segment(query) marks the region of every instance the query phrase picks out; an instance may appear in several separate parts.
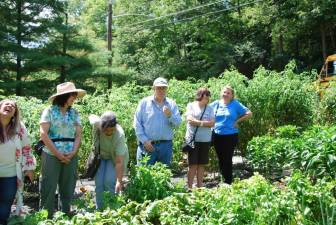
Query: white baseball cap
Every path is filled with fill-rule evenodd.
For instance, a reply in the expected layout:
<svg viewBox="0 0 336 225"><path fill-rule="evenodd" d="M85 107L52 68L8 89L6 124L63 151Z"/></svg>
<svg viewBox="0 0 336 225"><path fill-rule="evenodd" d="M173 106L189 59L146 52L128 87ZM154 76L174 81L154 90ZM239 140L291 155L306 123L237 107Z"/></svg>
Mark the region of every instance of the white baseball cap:
<svg viewBox="0 0 336 225"><path fill-rule="evenodd" d="M166 79L161 77L159 77L155 79L153 83L153 86L156 87L168 87L168 83Z"/></svg>

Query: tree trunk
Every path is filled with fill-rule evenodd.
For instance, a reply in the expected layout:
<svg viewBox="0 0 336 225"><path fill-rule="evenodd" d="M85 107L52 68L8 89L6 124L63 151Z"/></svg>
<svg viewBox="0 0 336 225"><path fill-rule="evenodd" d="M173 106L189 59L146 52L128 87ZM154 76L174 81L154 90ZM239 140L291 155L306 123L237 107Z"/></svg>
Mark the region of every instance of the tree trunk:
<svg viewBox="0 0 336 225"><path fill-rule="evenodd" d="M335 40L336 42L335 37L335 33L333 29L332 28L331 26L330 31L331 42L332 50L332 51L335 55L336 51L336 43Z"/></svg>
<svg viewBox="0 0 336 225"><path fill-rule="evenodd" d="M17 43L16 70L16 94L17 96L21 96L22 94L22 85L21 81L22 77L22 64L21 66L22 61L21 50L22 52L21 46L22 48L22 28L21 30L22 22L22 3L21 1L17 1L17 32L16 37Z"/></svg>
<svg viewBox="0 0 336 225"><path fill-rule="evenodd" d="M68 33L67 29L66 29L63 33L62 46L62 55L65 56L66 56L67 52L67 41L68 43L67 34ZM60 74L59 81L60 83L64 83L66 78L66 66L64 65L63 64L60 68ZM69 28L68 27L68 15L69 14L65 13L65 24L66 28Z"/></svg>
<svg viewBox="0 0 336 225"><path fill-rule="evenodd" d="M108 5L108 42L108 50L110 53L111 54L108 60L108 66L110 70L110 72L108 76L107 83L107 88L110 89L112 88L112 74L111 70L112 66L112 5L110 2Z"/></svg>
<svg viewBox="0 0 336 225"><path fill-rule="evenodd" d="M325 28L324 24L321 24L320 27L321 35L322 49L322 53L324 60L325 61L327 57L326 46L326 35Z"/></svg>
<svg viewBox="0 0 336 225"><path fill-rule="evenodd" d="M295 52L296 58L300 58L300 48L299 41L297 38L295 41Z"/></svg>
<svg viewBox="0 0 336 225"><path fill-rule="evenodd" d="M279 40L278 45L279 50L278 48L279 55L280 53L282 55L284 53L283 44L283 36L284 35L280 34L279 38L278 42Z"/></svg>

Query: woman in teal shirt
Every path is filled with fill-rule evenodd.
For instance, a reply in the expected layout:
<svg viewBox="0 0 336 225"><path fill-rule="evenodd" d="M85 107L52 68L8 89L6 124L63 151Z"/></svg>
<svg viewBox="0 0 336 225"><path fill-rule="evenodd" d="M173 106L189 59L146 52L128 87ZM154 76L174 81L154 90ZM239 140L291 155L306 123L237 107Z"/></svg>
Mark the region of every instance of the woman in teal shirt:
<svg viewBox="0 0 336 225"><path fill-rule="evenodd" d="M40 137L45 145L41 158L41 173L42 177L41 184L41 203L40 207L48 210L48 217L51 218L54 212L55 198L55 194L57 185L59 189L62 211L68 215L70 212L70 203L73 197L77 176L77 167L78 161L77 152L80 146L81 134L81 124L79 114L72 106L77 97L83 97L86 93L83 89L76 89L74 84L70 82L68 82L57 85L57 93L51 96L49 100L52 104L43 111L40 122Z"/></svg>
<svg viewBox="0 0 336 225"><path fill-rule="evenodd" d="M229 86L225 86L221 92L221 99L216 101L211 104L215 112L214 141L214 146L218 157L219 163L220 171L223 177L225 183L230 184L232 183L232 160L234 149L237 145L238 141L238 127L239 123L250 118L252 116L252 112L238 101L234 97L234 92L233 88Z"/></svg>

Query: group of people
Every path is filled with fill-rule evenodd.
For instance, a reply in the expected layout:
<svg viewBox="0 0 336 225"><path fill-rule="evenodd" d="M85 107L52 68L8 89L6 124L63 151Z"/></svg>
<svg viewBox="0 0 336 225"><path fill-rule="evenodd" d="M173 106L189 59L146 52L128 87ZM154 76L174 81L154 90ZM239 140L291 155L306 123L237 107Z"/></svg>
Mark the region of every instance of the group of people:
<svg viewBox="0 0 336 225"><path fill-rule="evenodd" d="M57 85L57 92L47 100L52 104L43 110L40 121L40 137L45 145L41 155L41 193L40 207L47 210L51 218L55 210L55 194L57 187L60 197L61 209L65 214L70 214L70 203L73 197L77 178L78 158L77 154L81 140L81 121L79 113L72 106L76 99L85 96L86 90L77 89L71 81ZM197 187L203 187L204 169L209 160L209 151L212 139L218 156L220 171L225 182L229 184L232 182L232 155L238 140L238 127L239 123L251 117L252 113L234 97L234 90L229 86L225 86L221 93L221 99L210 103L211 92L206 88L199 88L196 93L195 101L188 104L185 115L187 123L186 140L192 140L195 147L193 151L188 152L188 162L189 166L187 184L192 189L194 177L197 176ZM33 171L36 165L36 160L32 152L26 128L21 121L18 107L14 100L7 99L0 102L0 149L2 153L0 159L0 224L6 224L11 211L11 207L16 197L17 213L20 214L22 205L23 180L25 176L33 181ZM148 156L147 164L152 165L159 162L170 166L173 154L173 130L183 122L177 106L173 100L167 97L168 83L166 79L159 77L153 83L153 95L142 99L138 105L134 117L134 127L138 142L136 157L138 164L143 163L144 156ZM96 194L96 202L98 210L103 207L103 191L117 193L123 190L123 176L126 170L129 157L125 135L123 129L118 123L114 112L108 111L99 116L90 114L89 121L93 128L93 143L99 150L101 160L95 176Z"/></svg>
<svg viewBox="0 0 336 225"><path fill-rule="evenodd" d="M220 99L210 103L211 92L206 88L200 88L197 90L194 102L188 103L185 115L187 123L185 139L188 143L192 143L194 150L188 152L188 165L187 184L190 190L193 186L195 175L197 180L196 187L202 187L205 167L209 161L209 150L213 142L218 158L219 166L224 182L228 184L232 184L232 159L235 148L238 142L238 131L239 123L250 118L253 114L249 109L234 98L234 89L230 86L225 86L221 92ZM167 97L168 83L166 79L160 77L154 80L153 87L154 94L141 100L136 110L134 117L134 127L138 141L137 156L137 161L139 164L144 156L150 157L146 164L152 165L156 162L160 162L167 165L171 163L173 148L173 130L180 125L182 120L176 103L171 99Z"/></svg>

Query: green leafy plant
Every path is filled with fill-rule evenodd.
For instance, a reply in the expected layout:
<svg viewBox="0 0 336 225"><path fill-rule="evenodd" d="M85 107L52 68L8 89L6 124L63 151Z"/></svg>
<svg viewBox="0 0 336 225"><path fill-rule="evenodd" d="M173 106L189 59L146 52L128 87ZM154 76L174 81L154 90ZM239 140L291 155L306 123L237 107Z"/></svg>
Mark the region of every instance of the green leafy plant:
<svg viewBox="0 0 336 225"><path fill-rule="evenodd" d="M130 181L125 191L127 198L141 203L147 200L158 200L168 196L172 194L175 190L175 188L171 181L172 174L170 170L164 165L160 163L157 163L153 165L137 165L131 168L130 177Z"/></svg>

